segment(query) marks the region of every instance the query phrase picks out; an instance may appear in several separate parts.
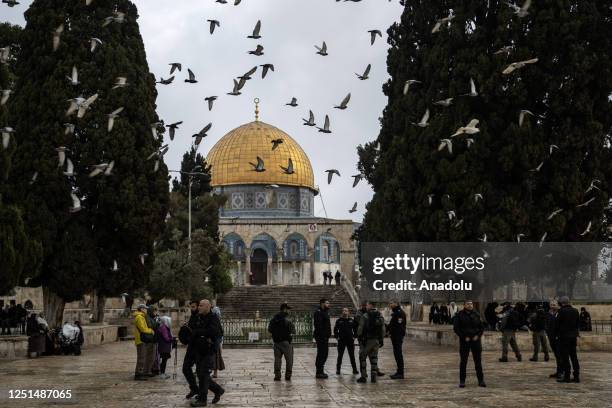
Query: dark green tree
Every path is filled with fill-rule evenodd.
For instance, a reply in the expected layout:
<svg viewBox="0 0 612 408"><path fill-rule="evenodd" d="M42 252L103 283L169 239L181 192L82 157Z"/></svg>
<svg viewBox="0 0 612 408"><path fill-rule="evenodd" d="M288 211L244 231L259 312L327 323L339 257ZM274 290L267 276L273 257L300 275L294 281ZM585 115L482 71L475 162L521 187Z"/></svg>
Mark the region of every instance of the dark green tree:
<svg viewBox="0 0 612 408"><path fill-rule="evenodd" d="M612 61L609 51L612 47L612 22L609 4L595 1L534 0L525 17L520 18L505 1L402 1L405 8L401 20L388 30L390 47L387 62L391 79L382 87L389 100L381 121L382 128L376 140L358 148L360 159L359 167L375 191L358 235L361 241L475 241L487 234L488 241L515 241L518 234L524 234L524 241L538 241L545 235L547 241L597 241L604 237L607 224L604 213L610 194L610 184L606 176L612 169L610 138L612 121L612 106L609 97L612 92ZM478 119L479 134L452 136L457 129L473 120ZM536 62L508 74L502 73L511 63L536 58ZM429 127L415 126L427 109L430 113ZM455 16L448 22L443 22L436 33L431 33L436 21L450 15ZM452 153L441 145L441 139L452 140ZM470 78L475 82L477 96L471 96ZM434 103L452 97L450 107ZM405 94L404 87L407 80L422 81L411 85ZM528 109L523 121L519 126L519 113ZM558 208L562 211L549 218Z"/></svg>
<svg viewBox="0 0 612 408"><path fill-rule="evenodd" d="M130 290L145 281L148 268L152 265L153 241L161 233L168 206L168 171L160 156L145 160L161 148L162 135L154 130L157 126L155 78L149 71L143 44L138 27L136 6L128 0L97 0L86 6L84 1L70 0L56 1L35 0L25 14L26 22L16 72L18 78L11 114L21 135L15 154L15 173L21 176L12 188L15 196L26 205L24 214L28 232L44 245L44 261L40 272L32 284L42 284L48 296L60 298L55 303L76 296L75 289L83 294L93 289L97 304L103 304L104 297ZM80 273L90 276L95 283L92 287L72 287L76 283L64 268L55 268L61 239L75 218L84 218L79 224L86 227L93 244L81 247L81 256L96 259ZM86 109L68 114L69 100L79 97L86 100L95 95ZM74 206L71 194L79 199L82 209L76 214L69 210ZM123 107L115 119L113 129L109 130L109 114ZM65 149L67 161L59 168L58 149ZM74 66L78 72L78 83L69 82ZM54 50L53 32L60 32L59 39ZM68 158L74 166L74 174L68 174ZM91 51L92 38L99 38L95 51ZM90 177L97 164L103 173Z"/></svg>

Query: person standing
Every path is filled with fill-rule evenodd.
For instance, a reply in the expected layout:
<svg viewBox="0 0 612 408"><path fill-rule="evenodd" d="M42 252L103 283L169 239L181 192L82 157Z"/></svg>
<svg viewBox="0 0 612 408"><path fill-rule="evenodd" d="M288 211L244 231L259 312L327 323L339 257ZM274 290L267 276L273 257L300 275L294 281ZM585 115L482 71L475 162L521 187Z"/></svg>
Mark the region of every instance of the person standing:
<svg viewBox="0 0 612 408"><path fill-rule="evenodd" d="M449 313L448 308L446 304L442 303L440 307L440 324L448 324L449 320L449 316L448 313Z"/></svg>
<svg viewBox="0 0 612 408"><path fill-rule="evenodd" d="M134 341L137 351L137 359L135 371L134 380L145 380L147 379L152 361L148 361L153 358L152 353L148 353L148 349L155 350L148 346L153 343L147 343L143 340L147 337L152 341L154 333L153 329L147 325L146 316L147 306L144 304L139 304L134 314Z"/></svg>
<svg viewBox="0 0 612 408"><path fill-rule="evenodd" d="M196 356L195 349L192 345L191 341L193 330L196 321L198 317L198 301L192 300L190 303L190 319L183 325L179 331L179 340L187 346L182 367L182 372L188 383L190 391L185 398L190 399L198 394L199 392L195 376L193 372L193 367L196 363Z"/></svg>
<svg viewBox="0 0 612 408"><path fill-rule="evenodd" d="M199 302L198 309L198 314L195 320L193 328L191 344L193 345L196 355L196 370L199 384L198 387L199 393L197 399L190 404L193 407L207 406L207 398L209 389L215 394L211 404L218 403L225 390L211 378L210 373L214 365L215 347L215 342L222 334L221 324L217 316L211 312L212 306L209 300L204 299Z"/></svg>
<svg viewBox="0 0 612 408"><path fill-rule="evenodd" d="M160 357L160 379L167 379L171 377L166 374L166 367L168 359L171 357L173 336L171 330L171 318L168 316L161 316L160 319L161 325L156 329L158 337L157 342L158 346L158 350Z"/></svg>
<svg viewBox="0 0 612 408"><path fill-rule="evenodd" d="M592 326L590 313L587 311L585 307L581 307L580 316L580 331L592 331Z"/></svg>
<svg viewBox="0 0 612 408"><path fill-rule="evenodd" d="M498 321L496 310L497 306L498 308L498 303L494 302L490 303L488 303L486 308L485 311L485 319L487 323L488 327L488 330L496 330L496 326Z"/></svg>
<svg viewBox="0 0 612 408"><path fill-rule="evenodd" d="M429 316L429 324L439 324L440 322L440 310L438 305L434 302L431 307L430 309Z"/></svg>
<svg viewBox="0 0 612 408"><path fill-rule="evenodd" d="M361 320L362 319L364 315L366 315L368 310L367 307L368 302L366 301L362 301L360 305L360 309L356 311L355 318L355 324L357 328L359 327ZM378 377L379 376L380 377L385 375L384 373L380 371L379 367L376 367L376 372ZM360 339L357 335L358 344L360 345L360 350L362 346Z"/></svg>
<svg viewBox="0 0 612 408"><path fill-rule="evenodd" d="M402 346L406 331L406 315L398 301L393 301L389 303L389 308L391 311L391 319L387 327L387 331L391 339L395 361L396 361L397 369L396 373L390 376L391 379L404 379L404 364Z"/></svg>
<svg viewBox="0 0 612 408"><path fill-rule="evenodd" d="M371 382L375 383L379 375L378 368L378 349L383 346L383 341L385 333L385 328L384 319L378 310L374 306L372 302L367 302L367 312L363 314L359 322L358 333L360 348L359 356L361 376L356 382L363 383L367 382L367 366L366 359L369 358L371 367Z"/></svg>
<svg viewBox="0 0 612 408"><path fill-rule="evenodd" d="M329 313L330 302L324 298L320 300L320 307L315 311L313 320L314 322L314 336L316 343L317 351L315 364L316 368L316 378L321 379L325 379L329 377L325 372L324 367L328 356L329 346L329 339L332 335L330 318Z"/></svg>
<svg viewBox="0 0 612 408"><path fill-rule="evenodd" d="M550 302L550 308L547 316L545 328L549 343L552 351L555 357L556 365L556 372L548 376L551 378L561 378L563 374L560 355L559 350L559 344L558 340L556 336L556 321L558 313L559 306L557 301L554 300Z"/></svg>
<svg viewBox="0 0 612 408"><path fill-rule="evenodd" d="M9 310L9 306L7 305L6 304L4 308L0 308L0 322L2 331L1 334L2 335L8 334L9 335L11 334L10 327Z"/></svg>
<svg viewBox="0 0 612 408"><path fill-rule="evenodd" d="M342 276L340 271L338 270L337 270L334 276L335 280L335 284L336 286L340 286L341 282L341 276Z"/></svg>
<svg viewBox="0 0 612 408"><path fill-rule="evenodd" d="M450 302L448 307L449 313L449 319L448 323L452 325L453 324L453 320L455 316L458 311L458 307L456 305L454 301L452 302Z"/></svg>
<svg viewBox="0 0 612 408"><path fill-rule="evenodd" d="M354 375L360 373L357 369L354 351L354 338L357 337L357 326L353 318L349 316L349 308L343 308L341 317L336 322L334 328L334 336L337 340L337 350L338 350L336 374L340 376L341 372L342 361L345 349L349 356Z"/></svg>
<svg viewBox="0 0 612 408"><path fill-rule="evenodd" d="M502 311L502 317L500 323L500 329L502 332L502 355L499 361L502 362L508 362L508 345L510 345L516 357L517 361L521 361L522 357L516 341L516 332L521 326L521 316L514 310L509 302L506 302Z"/></svg>
<svg viewBox="0 0 612 408"><path fill-rule="evenodd" d="M222 355L223 331L223 327L221 323L221 327L222 332L221 336L217 340L215 346L215 350L214 367L213 378L218 378L218 371L222 371L226 369ZM221 322L221 309L217 306L216 301L213 301L213 305L212 312L218 317L220 322Z"/></svg>
<svg viewBox="0 0 612 408"><path fill-rule="evenodd" d="M474 310L474 306L472 300L465 300L463 309L456 314L453 323L453 328L460 341L460 377L459 388L465 388L467 361L471 351L479 386L486 387L484 380L481 357L482 353L482 346L481 339L484 329L484 325L477 311Z"/></svg>
<svg viewBox="0 0 612 408"><path fill-rule="evenodd" d="M546 333L546 313L542 307L538 307L534 315L529 318L529 327L532 332L532 339L534 347L533 355L530 361L537 362L541 345L544 355L544 361L549 361L549 354Z"/></svg>
<svg viewBox="0 0 612 408"><path fill-rule="evenodd" d="M148 356L147 357L150 366L146 367L148 375L152 377L160 374L160 359L157 339L147 344L145 348ZM149 328L153 329L154 333L155 333L161 324L159 317L158 307L156 305L150 304L147 309L146 317L146 321Z"/></svg>
<svg viewBox="0 0 612 408"><path fill-rule="evenodd" d="M292 308L286 303L280 305L280 312L273 317L269 323L268 332L272 334L274 355L274 381L281 381L282 358L284 357L286 366L285 373L285 380L290 381L292 376L293 356L292 334L296 333L293 322L289 318L288 311Z"/></svg>
<svg viewBox="0 0 612 408"><path fill-rule="evenodd" d="M571 369L573 369L573 382L580 382L580 368L577 353L577 339L579 336L580 319L578 310L571 306L568 296L563 296L558 300L561 307L557 315L556 328L555 332L559 343L559 351L563 373L563 377L556 380L559 382L572 382L570 378Z"/></svg>

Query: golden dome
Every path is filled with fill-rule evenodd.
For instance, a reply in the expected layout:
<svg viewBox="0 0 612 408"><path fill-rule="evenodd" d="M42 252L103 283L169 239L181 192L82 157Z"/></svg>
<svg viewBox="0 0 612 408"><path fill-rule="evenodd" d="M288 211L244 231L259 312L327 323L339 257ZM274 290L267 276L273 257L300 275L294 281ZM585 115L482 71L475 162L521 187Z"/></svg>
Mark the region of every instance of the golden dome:
<svg viewBox="0 0 612 408"><path fill-rule="evenodd" d="M254 121L234 129L221 138L210 150L207 157L207 163L212 166L212 177L211 186L216 186L245 184L267 184L287 185L304 187L315 190L313 171L309 159L298 143L282 130L261 121ZM264 161L265 172L256 172L249 163L257 163L257 156ZM285 174L280 166L287 167L289 157L293 160L294 174ZM275 138L284 140L272 151L272 142Z"/></svg>

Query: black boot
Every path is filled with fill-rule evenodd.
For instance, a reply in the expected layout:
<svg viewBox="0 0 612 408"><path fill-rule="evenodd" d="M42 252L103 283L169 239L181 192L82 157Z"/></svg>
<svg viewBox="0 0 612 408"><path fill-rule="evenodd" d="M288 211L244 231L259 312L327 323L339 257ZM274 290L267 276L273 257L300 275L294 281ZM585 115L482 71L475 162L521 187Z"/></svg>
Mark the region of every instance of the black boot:
<svg viewBox="0 0 612 408"><path fill-rule="evenodd" d="M366 383L367 381L366 377L362 376L359 378L358 378L356 382L359 383Z"/></svg>
<svg viewBox="0 0 612 408"><path fill-rule="evenodd" d="M197 395L198 395L198 390L190 390L190 391L186 396L185 398L188 399L190 399Z"/></svg>
<svg viewBox="0 0 612 408"><path fill-rule="evenodd" d="M399 373L396 373L390 376L391 379L404 379L404 375L405 374L397 372Z"/></svg>
<svg viewBox="0 0 612 408"><path fill-rule="evenodd" d="M378 377L377 373L372 373L371 376L371 381L372 383L376 383L377 381L377 377Z"/></svg>
<svg viewBox="0 0 612 408"><path fill-rule="evenodd" d="M212 399L211 403L214 404L218 403L222 395L224 394L225 390L223 389L222 388L219 392L214 394L214 398Z"/></svg>

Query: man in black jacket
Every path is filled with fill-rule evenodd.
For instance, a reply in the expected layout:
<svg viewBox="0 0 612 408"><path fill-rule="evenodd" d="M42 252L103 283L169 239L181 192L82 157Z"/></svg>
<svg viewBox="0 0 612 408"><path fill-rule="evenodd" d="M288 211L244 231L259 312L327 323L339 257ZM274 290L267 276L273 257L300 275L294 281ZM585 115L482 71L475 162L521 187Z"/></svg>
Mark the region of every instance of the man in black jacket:
<svg viewBox="0 0 612 408"><path fill-rule="evenodd" d="M484 325L480 318L479 314L474 310L473 302L467 299L464 303L464 308L456 314L454 321L454 331L460 339L460 380L459 387L464 389L465 385L467 361L471 350L476 372L479 386L486 387L483 374L481 358L482 350L481 337L484 330Z"/></svg>
<svg viewBox="0 0 612 408"><path fill-rule="evenodd" d="M559 343L559 351L563 373L563 377L556 380L559 382L571 382L570 375L570 359L574 375L573 382L580 382L579 372L580 368L577 356L577 337L579 337L579 328L580 322L578 310L572 307L567 296L563 296L558 300L561 307L558 313L556 321L556 328L555 332Z"/></svg>
<svg viewBox="0 0 612 408"><path fill-rule="evenodd" d="M198 394L197 382L192 368L196 363L196 355L195 350L190 341L188 342L186 351L183 362L182 371L189 385L190 391L186 396L187 400ZM198 317L198 301L192 300L190 303L191 314L189 320L185 325L188 329L181 328L182 331L188 330L190 338L196 321ZM181 335L179 332L179 338Z"/></svg>
<svg viewBox="0 0 612 408"><path fill-rule="evenodd" d="M389 308L391 311L391 319L387 327L387 332L391 338L394 356L397 367L397 372L389 377L392 379L404 379L404 364L402 348L403 339L404 339L406 331L406 315L397 301L393 301L389 303Z"/></svg>
<svg viewBox="0 0 612 408"><path fill-rule="evenodd" d="M544 361L549 361L548 343L547 341L545 327L546 329L546 313L543 308L544 307L538 306L534 315L530 316L529 321L529 327L532 333L532 339L534 347L533 355L530 361L537 362L541 345L544 353Z"/></svg>
<svg viewBox="0 0 612 408"><path fill-rule="evenodd" d="M354 351L354 340L357 336L357 326L353 318L349 316L349 308L343 308L341 317L336 322L334 328L334 336L337 340L338 357L337 358L337 367L336 374L340 376L344 350L347 350L353 370L353 374L358 374L359 372L357 369Z"/></svg>
<svg viewBox="0 0 612 408"><path fill-rule="evenodd" d="M328 311L331 303L325 299L320 299L320 307L315 311L313 321L314 319L314 337L316 342L317 350L315 366L316 366L316 378L321 379L325 379L329 377L324 371L324 367L328 356L329 340L332 334L331 331L331 326L330 317Z"/></svg>
<svg viewBox="0 0 612 408"><path fill-rule="evenodd" d="M194 322L191 342L190 345L194 348L196 356L196 369L199 385L199 394L197 400L191 403L191 407L207 406L207 397L209 388L214 393L213 404L217 403L220 399L221 395L226 391L210 377L210 372L214 366L215 342L222 334L222 330L220 321L217 315L211 312L212 304L205 299L200 301L198 308L198 315Z"/></svg>
<svg viewBox="0 0 612 408"><path fill-rule="evenodd" d="M556 373L548 375L551 378L561 378L563 374L559 349L559 343L555 333L556 327L556 321L559 309L558 301L554 300L550 302L550 307L549 311L546 316L546 321L545 328L549 344L552 351L555 357L556 365Z"/></svg>
<svg viewBox="0 0 612 408"><path fill-rule="evenodd" d="M273 317L269 323L268 327L268 331L272 334L274 355L274 381L280 381L281 377L282 357L284 356L286 364L285 377L286 382L291 380L293 361L293 356L292 335L295 331L294 325L288 317L288 312L291 308L286 302L280 305L280 312Z"/></svg>

